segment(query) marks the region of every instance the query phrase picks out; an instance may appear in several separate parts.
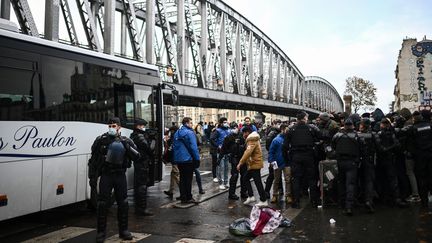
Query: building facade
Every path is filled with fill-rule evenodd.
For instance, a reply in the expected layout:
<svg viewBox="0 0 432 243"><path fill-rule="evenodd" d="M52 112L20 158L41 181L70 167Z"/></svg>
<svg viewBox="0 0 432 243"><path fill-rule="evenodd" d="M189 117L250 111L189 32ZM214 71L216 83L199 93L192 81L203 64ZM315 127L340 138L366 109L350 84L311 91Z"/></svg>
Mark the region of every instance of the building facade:
<svg viewBox="0 0 432 243"><path fill-rule="evenodd" d="M432 83L432 41L425 38L421 41L417 42L417 39L408 38L403 40L402 47L399 53L395 74L397 81L394 90L395 100L393 103L393 110L397 111L403 108L407 108L412 112L416 110L431 109Z"/></svg>
<svg viewBox="0 0 432 243"><path fill-rule="evenodd" d="M165 126L170 127L173 123L178 125L184 117L191 117L194 124L198 123L200 121L209 123L210 122L218 123L219 118L223 117L227 118L229 122L235 121L237 123L243 123L245 117L250 117L253 121L257 112L253 111L236 110L222 109L210 108L194 107L180 106L176 107L170 106L164 106L164 112ZM289 120L289 117L267 113L262 113L266 116L265 121L265 125L270 125L274 119L279 119L283 121Z"/></svg>

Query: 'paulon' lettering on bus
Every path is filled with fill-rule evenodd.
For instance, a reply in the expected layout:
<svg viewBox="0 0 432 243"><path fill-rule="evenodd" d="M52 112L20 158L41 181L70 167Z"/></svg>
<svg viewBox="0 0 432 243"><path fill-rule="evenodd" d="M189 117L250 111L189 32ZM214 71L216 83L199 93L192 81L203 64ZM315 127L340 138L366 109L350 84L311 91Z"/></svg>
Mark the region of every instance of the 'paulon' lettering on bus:
<svg viewBox="0 0 432 243"><path fill-rule="evenodd" d="M55 135L53 136L44 137L39 135L39 131L37 127L32 125L27 125L21 127L15 131L14 137L15 143L11 146L15 150L19 150L27 146L31 146L34 149L40 148L59 147L71 147L75 144L77 140L73 137L67 137L61 136L65 130L65 126L61 126L57 131ZM9 143L7 141L3 141L3 138L0 138L0 151L6 148Z"/></svg>

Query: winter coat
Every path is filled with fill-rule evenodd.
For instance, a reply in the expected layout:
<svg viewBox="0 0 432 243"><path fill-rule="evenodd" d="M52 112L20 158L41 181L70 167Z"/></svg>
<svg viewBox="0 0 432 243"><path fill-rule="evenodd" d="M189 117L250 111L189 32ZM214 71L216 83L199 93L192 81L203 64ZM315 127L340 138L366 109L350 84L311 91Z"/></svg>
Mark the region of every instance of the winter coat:
<svg viewBox="0 0 432 243"><path fill-rule="evenodd" d="M276 161L278 166L278 168L284 168L285 166L289 166L289 164L285 160L283 154L283 146L284 140L285 138L283 134L280 134L276 136L271 143L269 150L268 157L268 162L270 163L274 161Z"/></svg>
<svg viewBox="0 0 432 243"><path fill-rule="evenodd" d="M260 141L260 137L258 133L256 132L252 132L246 139L247 148L246 149L239 163L241 165L247 163L248 166L248 170L252 170L259 169L263 168L263 156Z"/></svg>
<svg viewBox="0 0 432 243"><path fill-rule="evenodd" d="M193 162L191 161L196 160L194 161L200 160L200 158L196 138L194 131L190 128L186 126L182 126L174 135L173 149L174 161L176 164Z"/></svg>
<svg viewBox="0 0 432 243"><path fill-rule="evenodd" d="M380 130L380 122L385 116L381 109L377 108L376 108L372 116L374 120L373 124L371 124L371 127L374 132L379 132Z"/></svg>
<svg viewBox="0 0 432 243"><path fill-rule="evenodd" d="M211 144L216 147L221 147L226 136L227 136L230 134L230 130L228 128L224 127L221 127L217 128L215 133L212 133L211 138Z"/></svg>
<svg viewBox="0 0 432 243"><path fill-rule="evenodd" d="M252 124L249 125L243 124L240 130L242 133L244 128L245 127L249 126L253 132L257 132L258 130L256 126Z"/></svg>

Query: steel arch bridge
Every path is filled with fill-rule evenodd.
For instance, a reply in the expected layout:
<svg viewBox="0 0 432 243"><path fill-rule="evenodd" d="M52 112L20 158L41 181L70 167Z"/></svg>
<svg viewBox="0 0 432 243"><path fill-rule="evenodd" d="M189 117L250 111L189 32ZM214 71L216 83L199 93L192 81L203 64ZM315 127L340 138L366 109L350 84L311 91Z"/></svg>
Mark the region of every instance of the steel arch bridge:
<svg viewBox="0 0 432 243"><path fill-rule="evenodd" d="M332 84L325 79L317 76L306 76L305 78L303 92L304 102L305 106L311 108L326 112L339 111L343 111L343 102L339 94Z"/></svg>
<svg viewBox="0 0 432 243"><path fill-rule="evenodd" d="M10 19L11 5L14 11L20 30L24 34L70 44L113 55L117 55L158 66L163 82L172 83L179 91L185 105L196 105L223 108L252 109L280 114L291 115L301 108L317 115L320 111L343 111L343 104L338 93L328 81L318 77L305 78L301 72L280 47L250 21L222 1L216 0L148 0L144 1L124 0L45 0L45 18L43 35L38 31L32 13L36 11L34 6L29 6L28 0L1 0L1 18ZM66 29L64 36L60 36L59 26ZM120 36L120 43L115 43L116 36Z"/></svg>

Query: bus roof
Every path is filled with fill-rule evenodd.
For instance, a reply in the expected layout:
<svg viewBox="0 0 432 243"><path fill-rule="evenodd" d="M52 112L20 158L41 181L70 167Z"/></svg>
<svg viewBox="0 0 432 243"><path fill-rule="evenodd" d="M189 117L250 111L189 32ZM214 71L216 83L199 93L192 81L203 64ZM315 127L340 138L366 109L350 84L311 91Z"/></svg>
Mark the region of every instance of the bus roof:
<svg viewBox="0 0 432 243"><path fill-rule="evenodd" d="M136 67L149 69L159 73L159 70L157 66L149 64L128 59L115 56L78 47L57 42L35 37L2 29L0 27L0 35L9 38L14 39L18 41L22 41L44 46L59 49L64 51L77 53L93 57L105 59L106 60L118 62L124 64L136 66Z"/></svg>

